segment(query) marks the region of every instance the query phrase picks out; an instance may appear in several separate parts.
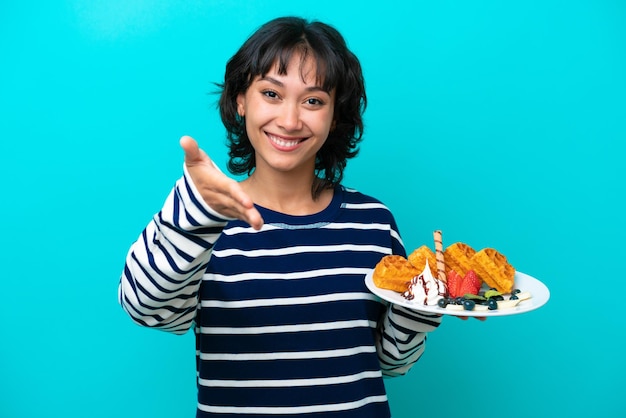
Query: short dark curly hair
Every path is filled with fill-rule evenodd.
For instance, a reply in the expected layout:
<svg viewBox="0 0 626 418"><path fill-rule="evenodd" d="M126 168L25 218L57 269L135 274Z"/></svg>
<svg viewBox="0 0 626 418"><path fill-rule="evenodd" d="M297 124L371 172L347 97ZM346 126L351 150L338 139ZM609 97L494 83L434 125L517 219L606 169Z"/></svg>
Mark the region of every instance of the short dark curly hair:
<svg viewBox="0 0 626 418"><path fill-rule="evenodd" d="M325 91L335 90L334 123L327 139L317 155L315 164L316 176L320 181L313 183L312 194L315 199L325 189L340 183L348 159L356 156L363 132L363 115L367 103L365 85L359 60L348 48L342 35L333 27L318 21L308 21L299 17L282 17L267 22L251 35L226 65L224 83L218 85L221 90L219 102L220 115L227 132L230 159L228 165L229 171L234 174L251 174L256 166L255 153L246 132L245 121L237 112L237 98L240 93L245 93L256 76L265 76L277 63L279 74L285 74L291 57L296 53L301 54L303 59L310 55L315 57L317 80Z"/></svg>

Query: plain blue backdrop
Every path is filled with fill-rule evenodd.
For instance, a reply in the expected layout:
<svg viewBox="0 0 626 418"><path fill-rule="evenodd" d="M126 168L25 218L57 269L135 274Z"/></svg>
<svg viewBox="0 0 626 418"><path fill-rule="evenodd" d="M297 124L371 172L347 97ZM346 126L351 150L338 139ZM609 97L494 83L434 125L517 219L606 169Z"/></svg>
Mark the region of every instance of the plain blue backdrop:
<svg viewBox="0 0 626 418"><path fill-rule="evenodd" d="M191 134L223 168L226 160L224 133L215 108L214 82L220 82L226 61L253 30L269 19L289 13L324 20L340 29L363 63L370 103L361 155L349 163L345 184L382 199L395 213L408 251L432 241L432 230L441 228L446 245L461 240L479 249L490 245L504 252L517 269L543 280L553 296L543 309L517 316L465 321L450 317L429 337L427 354L407 376L386 381L394 417L625 417L626 363L624 359L624 216L626 132L626 3L618 0L474 0L357 2L347 1L139 1L135 0L0 2L0 175L3 180L0 209L1 269L0 418L57 417L192 417L196 408L193 335L179 337L135 326L117 305L117 286L127 249L164 200L183 168L179 136Z"/></svg>

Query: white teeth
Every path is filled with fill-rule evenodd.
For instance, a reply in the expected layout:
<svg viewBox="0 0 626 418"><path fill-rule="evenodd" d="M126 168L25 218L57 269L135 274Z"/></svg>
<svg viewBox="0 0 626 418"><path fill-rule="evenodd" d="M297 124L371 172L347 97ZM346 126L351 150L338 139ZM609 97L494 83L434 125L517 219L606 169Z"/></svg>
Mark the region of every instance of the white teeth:
<svg viewBox="0 0 626 418"><path fill-rule="evenodd" d="M271 141L281 147L294 147L298 145L301 141L302 140L285 140L281 138L273 136L274 135L268 135Z"/></svg>

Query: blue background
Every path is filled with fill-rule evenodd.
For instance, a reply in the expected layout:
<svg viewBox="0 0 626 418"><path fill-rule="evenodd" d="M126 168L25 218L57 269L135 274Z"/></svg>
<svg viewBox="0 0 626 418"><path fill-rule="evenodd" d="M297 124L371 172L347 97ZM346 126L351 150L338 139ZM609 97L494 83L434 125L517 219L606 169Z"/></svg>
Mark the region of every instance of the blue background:
<svg viewBox="0 0 626 418"><path fill-rule="evenodd" d="M134 0L23 2L0 2L0 177L4 180L0 208L1 266L0 417L192 417L196 408L193 335L178 337L134 326L117 305L117 285L127 249L160 206L182 170L181 134L193 135L223 168L226 160L224 132L215 109L214 82L221 81L225 62L256 27L274 17L290 13L321 19L339 28L363 63L370 103L366 113L366 134L360 156L349 164L345 184L381 198L395 213L408 250L432 241L432 230L442 228L445 245L461 240L476 248L491 246L500 249L519 270L541 279L551 289L552 299L540 310L518 316L464 321L450 317L430 338L427 353L408 376L386 381L395 418L422 416L612 417L625 416L624 303L624 215L626 136L626 3L617 0L409 1L386 2L206 1L151 2Z"/></svg>

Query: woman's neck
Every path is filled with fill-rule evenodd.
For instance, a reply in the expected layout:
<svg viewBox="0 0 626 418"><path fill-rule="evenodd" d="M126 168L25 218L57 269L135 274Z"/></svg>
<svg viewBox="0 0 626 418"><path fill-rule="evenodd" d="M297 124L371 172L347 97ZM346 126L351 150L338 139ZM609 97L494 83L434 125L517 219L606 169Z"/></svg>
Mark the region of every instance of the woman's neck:
<svg viewBox="0 0 626 418"><path fill-rule="evenodd" d="M241 183L243 188L256 204L275 211L291 215L308 215L320 212L329 205L333 195L333 189L325 189L314 199L312 193L313 183L319 181L313 174L309 176L279 175L255 171L245 180Z"/></svg>

